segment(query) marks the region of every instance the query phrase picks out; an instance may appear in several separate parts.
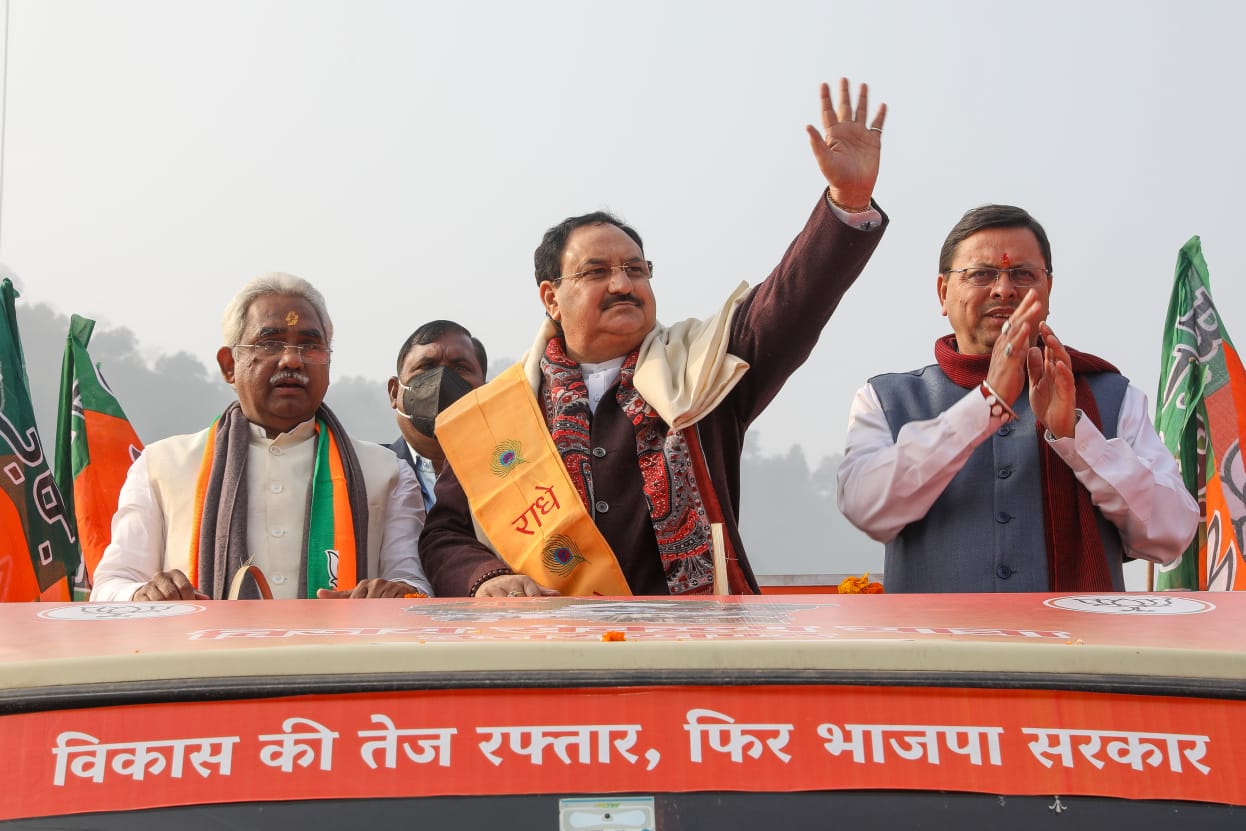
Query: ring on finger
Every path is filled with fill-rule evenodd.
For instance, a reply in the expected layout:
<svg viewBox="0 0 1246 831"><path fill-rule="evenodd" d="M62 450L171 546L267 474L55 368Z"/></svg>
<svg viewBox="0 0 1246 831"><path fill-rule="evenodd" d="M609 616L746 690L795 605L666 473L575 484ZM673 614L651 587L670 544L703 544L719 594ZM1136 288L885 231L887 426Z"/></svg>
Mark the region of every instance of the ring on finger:
<svg viewBox="0 0 1246 831"><path fill-rule="evenodd" d="M1004 354L1006 358L1011 358L1013 351L1011 343L1006 343L1004 350Z"/></svg>
<svg viewBox="0 0 1246 831"><path fill-rule="evenodd" d="M522 596L524 592L518 591L510 591L507 593L507 597L515 597Z"/></svg>
<svg viewBox="0 0 1246 831"><path fill-rule="evenodd" d="M1004 322L1001 329L1001 334L1007 335L1011 328L1011 320L1009 319Z"/></svg>

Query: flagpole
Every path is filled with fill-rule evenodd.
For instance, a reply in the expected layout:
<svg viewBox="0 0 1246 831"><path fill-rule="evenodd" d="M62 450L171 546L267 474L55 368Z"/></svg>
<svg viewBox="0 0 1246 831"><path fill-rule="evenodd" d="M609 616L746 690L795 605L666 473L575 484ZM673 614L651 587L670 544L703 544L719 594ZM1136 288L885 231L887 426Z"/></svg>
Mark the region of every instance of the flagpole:
<svg viewBox="0 0 1246 831"><path fill-rule="evenodd" d="M7 130L7 75L9 40L9 14L10 4L9 0L4 0L4 32L3 39L4 45L3 66L3 77L0 81L0 252L2 252L3 193L5 152L5 138Z"/></svg>

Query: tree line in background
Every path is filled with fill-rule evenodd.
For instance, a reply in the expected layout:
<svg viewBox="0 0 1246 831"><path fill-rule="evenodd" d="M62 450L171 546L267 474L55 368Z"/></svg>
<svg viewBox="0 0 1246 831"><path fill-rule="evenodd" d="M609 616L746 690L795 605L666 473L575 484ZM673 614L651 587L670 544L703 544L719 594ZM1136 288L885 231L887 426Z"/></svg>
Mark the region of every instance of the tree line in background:
<svg viewBox="0 0 1246 831"><path fill-rule="evenodd" d="M882 549L851 526L836 508L835 481L839 457L826 457L812 469L799 446L793 446L786 454L766 455L761 452L755 435L750 434L741 463L742 489L741 532L757 574L830 574L881 570ZM202 429L234 398L232 390L209 365L215 356L196 356L186 352L160 355L150 362L142 356L138 338L130 329L98 326L91 339L90 350L142 442ZM18 300L17 309L36 420L45 448L51 451L57 416L61 364L70 318L45 304L28 305ZM355 437L387 444L398 434L382 378L350 377L334 379L325 400ZM510 359L492 362L489 377L509 365Z"/></svg>

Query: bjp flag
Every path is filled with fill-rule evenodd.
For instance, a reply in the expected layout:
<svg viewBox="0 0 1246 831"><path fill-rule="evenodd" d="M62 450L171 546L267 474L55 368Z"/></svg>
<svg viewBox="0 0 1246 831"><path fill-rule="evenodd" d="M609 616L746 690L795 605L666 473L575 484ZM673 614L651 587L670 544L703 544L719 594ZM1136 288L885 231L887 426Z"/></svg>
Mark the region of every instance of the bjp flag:
<svg viewBox="0 0 1246 831"><path fill-rule="evenodd" d="M15 311L16 291L8 278L0 282L0 453L0 601L71 600L71 581L80 566L72 517L57 488L37 432Z"/></svg>
<svg viewBox="0 0 1246 831"><path fill-rule="evenodd" d="M1160 436L1178 460L1185 483L1200 504L1204 516L1195 539L1174 565L1156 571L1156 589L1240 590L1246 587L1246 570L1243 566L1243 525L1246 521L1246 475L1241 456L1241 438L1246 435L1246 371L1212 300L1207 266L1201 251L1201 241L1196 235L1180 251L1165 329L1156 423Z"/></svg>
<svg viewBox="0 0 1246 831"><path fill-rule="evenodd" d="M61 388L56 439L56 478L71 514L75 518L86 573L77 590L88 589L96 567L110 539L111 520L117 508L119 492L130 466L141 450L142 445L115 396L105 380L98 364L93 363L87 350L95 321L76 315L72 315L61 371Z"/></svg>

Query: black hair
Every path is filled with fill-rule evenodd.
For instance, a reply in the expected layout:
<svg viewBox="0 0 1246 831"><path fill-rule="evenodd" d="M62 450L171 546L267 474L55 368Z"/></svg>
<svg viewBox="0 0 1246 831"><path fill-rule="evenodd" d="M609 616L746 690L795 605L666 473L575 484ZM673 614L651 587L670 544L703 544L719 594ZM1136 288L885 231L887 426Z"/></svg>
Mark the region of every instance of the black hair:
<svg viewBox="0 0 1246 831"><path fill-rule="evenodd" d="M639 234L632 228L613 215L602 210L568 218L547 230L534 254L535 274L537 284L558 279L561 275L561 260L568 239L572 232L581 227L589 225L609 224L618 227L632 239L643 252L643 243Z"/></svg>
<svg viewBox="0 0 1246 831"><path fill-rule="evenodd" d="M939 274L948 274L958 246L967 238L980 231L992 228L1024 228L1030 230L1037 239L1049 274L1052 269L1051 247L1044 229L1027 211L1018 207L1006 205L985 205L967 211L958 223L952 228L944 242L939 255Z"/></svg>
<svg viewBox="0 0 1246 831"><path fill-rule="evenodd" d="M417 345L426 345L437 341L448 334L461 334L469 338L479 363L482 375L488 374L487 352L481 341L472 335L470 331L460 324L447 320L434 320L421 325L404 342L398 354L397 363L397 372L401 374L403 362L413 347Z"/></svg>

